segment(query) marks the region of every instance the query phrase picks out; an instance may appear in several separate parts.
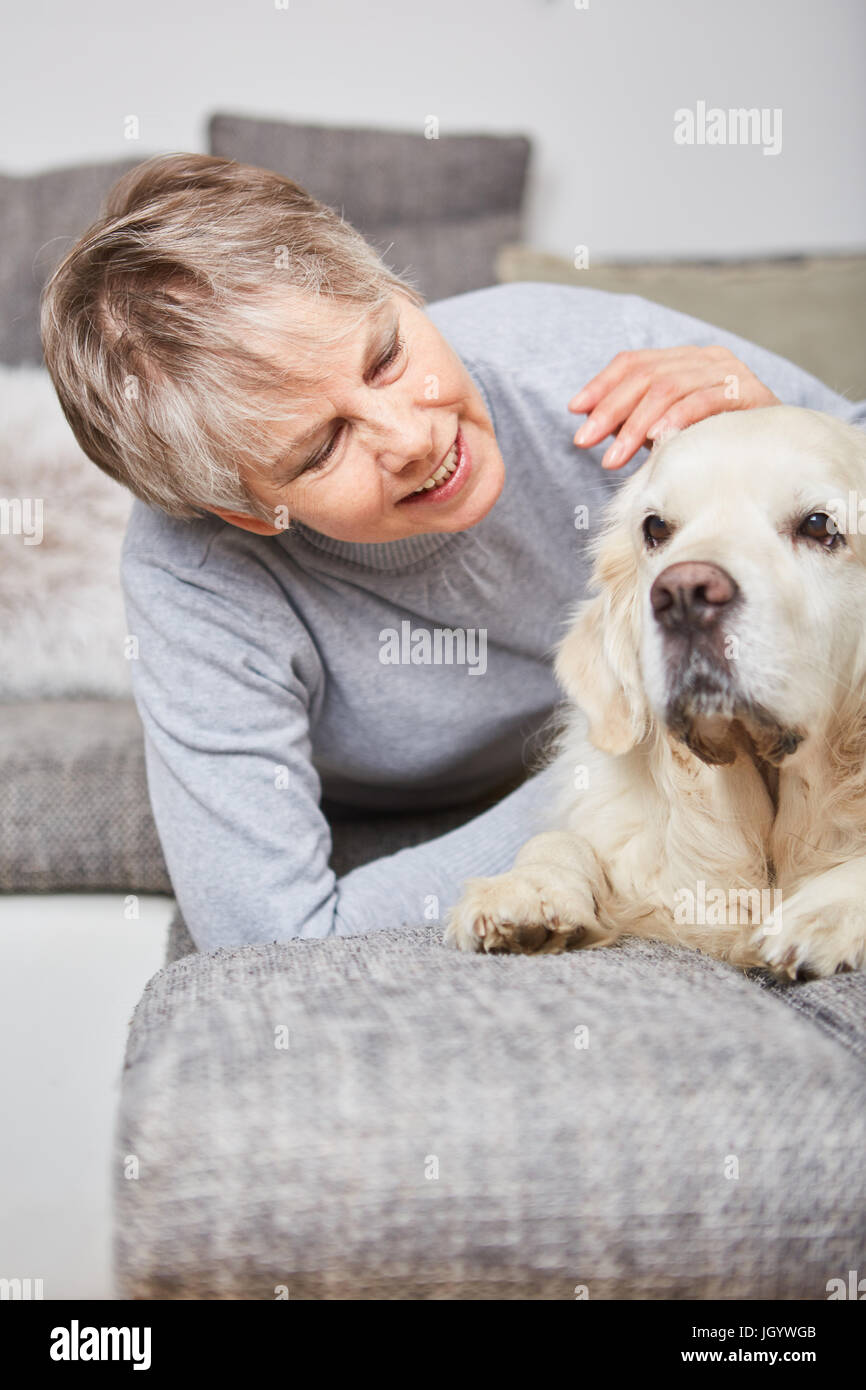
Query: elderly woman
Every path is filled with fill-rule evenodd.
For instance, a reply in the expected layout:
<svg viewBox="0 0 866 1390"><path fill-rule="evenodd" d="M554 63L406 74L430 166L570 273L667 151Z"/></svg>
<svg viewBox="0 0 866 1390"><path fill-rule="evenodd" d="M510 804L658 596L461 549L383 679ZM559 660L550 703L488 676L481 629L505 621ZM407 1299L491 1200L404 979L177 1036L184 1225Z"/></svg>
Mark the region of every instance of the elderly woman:
<svg viewBox="0 0 866 1390"><path fill-rule="evenodd" d="M148 160L120 179L101 218L66 256L44 291L42 330L46 362L69 423L87 456L136 495L122 563L137 705L144 725L150 798L177 901L198 948L362 932L444 917L468 876L504 872L544 811L548 785L539 757L557 700L551 656L588 575L587 546L622 465L638 457L648 440L717 412L787 401L857 421L857 409L793 365L732 335L635 297L533 283L495 287L427 305L409 281L390 272L358 233L289 179L228 160L182 154ZM332 813L403 812L488 803L488 809L436 839L334 875L325 800ZM587 417L572 441L568 410Z"/></svg>

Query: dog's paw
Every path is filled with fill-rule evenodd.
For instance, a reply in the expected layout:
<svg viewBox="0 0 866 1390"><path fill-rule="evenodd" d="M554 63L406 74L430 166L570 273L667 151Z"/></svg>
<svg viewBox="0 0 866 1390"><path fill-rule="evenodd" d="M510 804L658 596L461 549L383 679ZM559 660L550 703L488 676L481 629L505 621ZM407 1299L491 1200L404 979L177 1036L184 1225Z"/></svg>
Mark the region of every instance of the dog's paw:
<svg viewBox="0 0 866 1390"><path fill-rule="evenodd" d="M592 892L582 879L558 869L525 869L513 870L497 877L471 879L466 884L463 896L449 914L445 935L446 942L466 951L544 953L560 952L588 945L605 937L606 933L599 923Z"/></svg>
<svg viewBox="0 0 866 1390"><path fill-rule="evenodd" d="M796 893L761 924L751 941L763 964L779 977L785 979L800 979L829 976L863 968L866 963L866 904L854 900L820 901L820 895L806 889Z"/></svg>

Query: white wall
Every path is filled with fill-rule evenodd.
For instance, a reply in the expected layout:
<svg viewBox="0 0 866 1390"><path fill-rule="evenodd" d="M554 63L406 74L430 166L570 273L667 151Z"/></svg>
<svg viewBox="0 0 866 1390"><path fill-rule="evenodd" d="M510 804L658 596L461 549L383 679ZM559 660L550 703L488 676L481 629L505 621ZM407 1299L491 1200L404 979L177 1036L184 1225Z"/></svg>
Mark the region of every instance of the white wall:
<svg viewBox="0 0 866 1390"><path fill-rule="evenodd" d="M866 245L866 6L859 0L593 0L582 11L570 0L291 0L212 0L79 1L73 6L30 0L7 12L3 87L0 96L0 169L30 171L92 158L205 147L205 116L216 109L288 119L422 129L426 116L437 115L443 132L524 131L536 141L527 240L566 256L585 243L593 259L858 249ZM710 106L782 109L782 153L768 157L756 146L678 146L673 141L674 111L702 100ZM123 120L131 113L141 120L141 139L134 147L123 137Z"/></svg>

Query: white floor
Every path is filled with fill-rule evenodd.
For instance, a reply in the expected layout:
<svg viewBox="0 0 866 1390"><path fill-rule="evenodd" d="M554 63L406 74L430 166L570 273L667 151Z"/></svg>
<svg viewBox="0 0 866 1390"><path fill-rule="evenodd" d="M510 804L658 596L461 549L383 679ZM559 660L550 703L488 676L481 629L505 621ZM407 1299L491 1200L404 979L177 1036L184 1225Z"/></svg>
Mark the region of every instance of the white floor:
<svg viewBox="0 0 866 1390"><path fill-rule="evenodd" d="M114 894L54 896L0 896L0 1278L43 1279L43 1298L112 1299L114 1294L111 1271L111 1149L128 1021L148 979L162 966L173 903L168 897L139 897L137 919L125 916L129 900Z"/></svg>

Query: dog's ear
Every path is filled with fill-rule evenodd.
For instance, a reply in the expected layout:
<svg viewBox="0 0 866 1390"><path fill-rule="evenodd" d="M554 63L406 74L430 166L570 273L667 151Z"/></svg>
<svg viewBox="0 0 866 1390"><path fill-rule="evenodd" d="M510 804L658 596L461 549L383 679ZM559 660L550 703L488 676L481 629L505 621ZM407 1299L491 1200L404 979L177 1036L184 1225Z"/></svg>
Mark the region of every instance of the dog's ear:
<svg viewBox="0 0 866 1390"><path fill-rule="evenodd" d="M647 736L652 720L640 673L638 651L640 637L637 586L637 560L629 537L617 528L602 538L593 573L593 583L602 590L596 597L580 603L569 631L558 647L554 671L564 690L587 713L591 743L601 750L616 755L628 752Z"/></svg>

